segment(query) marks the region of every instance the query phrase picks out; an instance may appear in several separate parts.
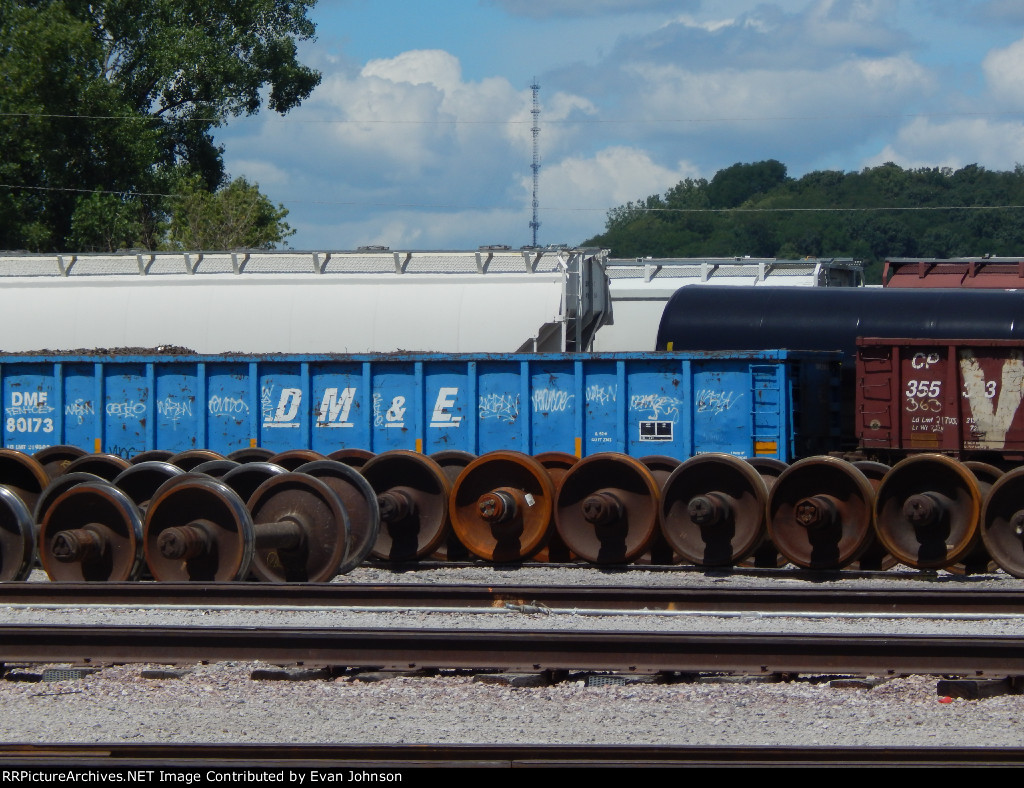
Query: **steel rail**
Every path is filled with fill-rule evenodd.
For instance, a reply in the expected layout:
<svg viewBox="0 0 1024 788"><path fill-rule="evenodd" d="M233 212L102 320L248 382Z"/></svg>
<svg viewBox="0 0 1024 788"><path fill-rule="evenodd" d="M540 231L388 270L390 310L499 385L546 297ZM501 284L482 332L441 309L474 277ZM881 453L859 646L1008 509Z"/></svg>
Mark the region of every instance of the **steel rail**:
<svg viewBox="0 0 1024 788"><path fill-rule="evenodd" d="M706 586L653 587L645 586L563 586L306 583L88 583L0 582L0 606L27 605L74 607L93 605L236 607L336 607L371 606L388 608L447 607L517 609L527 612L542 612L544 608L715 612L826 613L977 615L1024 615L1024 589L927 588L873 590L813 586L787 590L769 586L757 588L710 588Z"/></svg>
<svg viewBox="0 0 1024 788"><path fill-rule="evenodd" d="M583 670L652 673L671 671L691 673L722 672L755 675L779 673L826 674L1024 676L1024 638L1011 636L971 637L776 634L601 631L593 632L517 630L194 627L31 625L1 625L0 630L0 662L99 664L124 663L189 664L204 661L259 660L274 664L385 668L397 670L438 669L493 669L518 671Z"/></svg>
<svg viewBox="0 0 1024 788"><path fill-rule="evenodd" d="M298 768L336 771L361 770L380 771L421 767L451 766L493 768L539 767L678 766L972 766L1024 766L1024 747L829 747L620 745L444 744L0 744L0 764L6 770L23 768L42 773L55 764L85 768L128 769L206 767L221 770L256 770Z"/></svg>

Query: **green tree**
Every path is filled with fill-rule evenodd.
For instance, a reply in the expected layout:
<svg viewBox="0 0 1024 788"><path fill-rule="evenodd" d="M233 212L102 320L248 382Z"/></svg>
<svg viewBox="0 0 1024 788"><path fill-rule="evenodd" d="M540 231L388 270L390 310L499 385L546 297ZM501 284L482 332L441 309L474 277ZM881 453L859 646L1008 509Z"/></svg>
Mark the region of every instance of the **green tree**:
<svg viewBox="0 0 1024 788"><path fill-rule="evenodd" d="M0 169L0 248L64 249L83 238L101 246L103 233L95 234L96 189L108 195L137 194L139 244L153 247L161 238L161 225L172 208L159 197L184 177L197 174L210 192L225 184L222 153L211 134L231 117L258 112L265 98L268 107L283 114L298 105L319 82L320 74L296 61L296 42L313 37L314 27L306 15L314 0L0 0ZM93 214L74 219L77 209Z"/></svg>
<svg viewBox="0 0 1024 788"><path fill-rule="evenodd" d="M268 198L259 191L258 185L250 183L243 178L237 178L213 193L204 189L198 176L179 184L179 195L172 205L170 226L163 248L179 250L216 250L272 248L294 232L284 220L289 212L280 205L275 207Z"/></svg>

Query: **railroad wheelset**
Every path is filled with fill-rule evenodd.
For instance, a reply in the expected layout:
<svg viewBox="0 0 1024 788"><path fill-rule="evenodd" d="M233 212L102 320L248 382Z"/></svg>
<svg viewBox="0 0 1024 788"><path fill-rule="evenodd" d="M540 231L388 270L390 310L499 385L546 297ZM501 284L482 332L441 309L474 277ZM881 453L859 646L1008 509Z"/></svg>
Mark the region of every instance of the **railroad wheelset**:
<svg viewBox="0 0 1024 788"><path fill-rule="evenodd" d="M130 467L132 463L115 454L101 453L94 453L79 457L66 466L65 473L85 472L93 474L107 480L111 481L122 472Z"/></svg>
<svg viewBox="0 0 1024 788"><path fill-rule="evenodd" d="M1004 571L1015 577L1024 577L1024 467L1018 467L995 480L986 497L982 511L980 525L981 537L989 555Z"/></svg>
<svg viewBox="0 0 1024 788"><path fill-rule="evenodd" d="M658 528L659 492L657 482L649 470L637 459L618 453L599 453L579 460L563 477L556 492L554 517L559 534L570 550L585 561L598 564L628 564L649 549Z"/></svg>
<svg viewBox="0 0 1024 788"><path fill-rule="evenodd" d="M127 494L105 481L81 483L63 492L48 507L39 526L39 557L43 568L53 581L126 581L139 579L143 567L142 532L142 516Z"/></svg>
<svg viewBox="0 0 1024 788"><path fill-rule="evenodd" d="M659 490L663 493L665 484L671 475L682 462L678 459L663 455L648 455L640 458L640 462L644 464L655 479ZM661 513L659 510L659 528L651 545L649 557L652 564L670 565L678 562L680 557L674 550L664 535L664 526ZM637 562L643 562L643 557Z"/></svg>
<svg viewBox="0 0 1024 788"><path fill-rule="evenodd" d="M33 508L38 497L51 481L49 476L42 464L32 457L19 451L7 449L0 449L0 484L6 487L16 494L26 505L29 509Z"/></svg>
<svg viewBox="0 0 1024 788"><path fill-rule="evenodd" d="M879 539L897 561L911 567L927 569L945 568L962 561L974 550L980 537L978 526L981 512L981 492L977 478L967 467L951 458L937 454L921 454L902 459L885 475L877 491L875 503L876 528Z"/></svg>
<svg viewBox="0 0 1024 788"><path fill-rule="evenodd" d="M825 570L841 569L857 560L870 545L872 537L872 506L874 492L868 478L849 462L828 456L817 456L798 461L781 473L768 493L768 534L776 549L792 563L803 568Z"/></svg>
<svg viewBox="0 0 1024 788"><path fill-rule="evenodd" d="M348 516L340 499L324 482L305 474L285 473L268 478L253 494L247 506L231 488L221 482L195 473L173 479L157 491L148 508L145 524L145 555L154 577L159 580L243 580L251 569L261 579L277 582L294 581L320 582L334 577L348 555Z"/></svg>
<svg viewBox="0 0 1024 788"><path fill-rule="evenodd" d="M786 565L788 559L781 555L768 535L751 557L739 563L743 566L763 568L780 568ZM780 475L790 466L786 462L770 457L755 457L744 460L754 468L764 481L769 492Z"/></svg>
<svg viewBox="0 0 1024 788"><path fill-rule="evenodd" d="M477 459L477 455L462 450L442 450L429 455L443 470L450 486L453 487L460 473L472 462ZM459 539L453 527L449 532L445 540L434 554L435 557L441 560L459 561L469 559L471 552Z"/></svg>
<svg viewBox="0 0 1024 788"><path fill-rule="evenodd" d="M445 540L450 525L448 511L450 485L442 468L427 456L406 450L394 450L375 455L361 468L361 472L376 492L381 524L377 540L371 552L375 558L397 562L414 561L434 553Z"/></svg>
<svg viewBox="0 0 1024 788"><path fill-rule="evenodd" d="M557 451L550 451L534 455L534 459L544 467L556 489L565 475L580 459L574 454ZM542 562L569 562L575 558L552 523L548 528L548 534L545 545L533 556L534 560Z"/></svg>
<svg viewBox="0 0 1024 788"><path fill-rule="evenodd" d="M873 531L872 538L869 545L854 564L857 569L864 570L887 570L897 563L896 559L891 555ZM866 476L876 494L882 480L891 468L891 466L878 462L866 460L853 461L854 466Z"/></svg>
<svg viewBox="0 0 1024 788"><path fill-rule="evenodd" d="M532 556L545 545L551 520L555 486L544 466L528 455L512 451L498 451L486 454L474 460L460 473L451 491L449 511L454 529L461 543L477 556L498 563L516 562Z"/></svg>
<svg viewBox="0 0 1024 788"><path fill-rule="evenodd" d="M767 485L755 469L743 460L726 454L709 453L695 456L679 465L666 480L661 492L661 529L671 547L688 562L698 566L731 566L751 556L764 541L766 534L766 506L768 495Z"/></svg>
<svg viewBox="0 0 1024 788"><path fill-rule="evenodd" d="M34 517L28 507L15 492L4 486L0 486L0 581L26 580L31 570L35 554L36 541Z"/></svg>
<svg viewBox="0 0 1024 788"><path fill-rule="evenodd" d="M64 473L68 465L76 459L87 454L84 450L76 446L64 445L54 445L36 452L32 455L33 459L42 465L48 476L52 479Z"/></svg>
<svg viewBox="0 0 1024 788"><path fill-rule="evenodd" d="M367 558L377 541L380 529L380 514L376 494L366 479L355 469L343 463L324 459L305 464L296 469L297 473L309 475L326 484L339 498L348 514L349 524L349 538L347 555L338 568L338 574L345 574L361 564Z"/></svg>

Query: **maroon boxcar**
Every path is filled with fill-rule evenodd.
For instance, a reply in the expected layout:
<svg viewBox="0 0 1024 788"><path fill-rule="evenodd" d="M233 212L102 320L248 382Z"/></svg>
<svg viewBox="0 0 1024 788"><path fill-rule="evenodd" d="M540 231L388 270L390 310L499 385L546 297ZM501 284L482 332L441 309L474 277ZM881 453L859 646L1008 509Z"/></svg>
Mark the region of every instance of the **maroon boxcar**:
<svg viewBox="0 0 1024 788"><path fill-rule="evenodd" d="M968 258L934 259L894 258L885 261L882 278L883 286L893 288L925 288L1024 289L1024 259L1019 258L975 257Z"/></svg>
<svg viewBox="0 0 1024 788"><path fill-rule="evenodd" d="M865 452L886 457L890 461L912 452L942 452L959 458L980 459L1001 464L1024 461L1024 342L1011 340L943 340L858 338L856 424L858 442Z"/></svg>

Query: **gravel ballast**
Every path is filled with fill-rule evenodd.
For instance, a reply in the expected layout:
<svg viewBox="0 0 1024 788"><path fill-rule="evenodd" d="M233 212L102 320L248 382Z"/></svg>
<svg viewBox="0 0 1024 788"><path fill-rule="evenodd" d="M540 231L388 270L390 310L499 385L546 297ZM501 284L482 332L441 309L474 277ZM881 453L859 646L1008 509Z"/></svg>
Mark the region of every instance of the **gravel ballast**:
<svg viewBox="0 0 1024 788"><path fill-rule="evenodd" d="M938 677L918 676L839 684L815 676L777 683L708 676L697 681L590 685L577 673L551 686L511 686L467 673L357 676L245 663L216 663L175 669L173 675L161 666L109 666L77 680L37 681L45 665L11 666L0 686L0 740L5 742L470 743L912 746L1020 746L1024 716L1024 695L944 702L937 693ZM506 627L703 631L970 634L1024 634L1024 617L979 620L673 616L588 616L568 614L438 613L410 610L351 614L347 611L159 610L37 610L6 608L2 614L6 623L125 623L295 626ZM397 573L365 566L337 582L455 582L503 584L766 585L764 577L637 571L621 573L547 567L505 570L482 567ZM996 588L1018 588L1024 582L999 574L967 579L939 574L926 581ZM833 580L851 588L883 588L915 581L905 577ZM783 584L807 584L806 580L778 579ZM280 679L257 680L253 673Z"/></svg>

